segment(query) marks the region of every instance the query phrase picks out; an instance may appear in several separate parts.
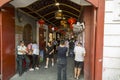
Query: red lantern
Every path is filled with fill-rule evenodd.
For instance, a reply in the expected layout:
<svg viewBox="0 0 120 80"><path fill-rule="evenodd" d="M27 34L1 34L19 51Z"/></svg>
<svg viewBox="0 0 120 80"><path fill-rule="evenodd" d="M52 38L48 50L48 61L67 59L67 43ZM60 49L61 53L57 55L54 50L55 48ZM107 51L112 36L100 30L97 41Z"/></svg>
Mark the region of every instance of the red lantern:
<svg viewBox="0 0 120 80"><path fill-rule="evenodd" d="M39 26L43 26L44 23L45 25L45 21L42 19L41 19L37 22L41 25Z"/></svg>
<svg viewBox="0 0 120 80"><path fill-rule="evenodd" d="M60 30L60 33L64 35L66 34L66 32L62 30Z"/></svg>
<svg viewBox="0 0 120 80"><path fill-rule="evenodd" d="M72 26L76 21L76 19L71 17L71 18L68 19L68 21L70 24L70 28L73 29L73 26Z"/></svg>
<svg viewBox="0 0 120 80"><path fill-rule="evenodd" d="M54 27L54 30L57 31L59 29L56 27Z"/></svg>
<svg viewBox="0 0 120 80"><path fill-rule="evenodd" d="M52 25L49 25L48 28L51 29L52 29Z"/></svg>

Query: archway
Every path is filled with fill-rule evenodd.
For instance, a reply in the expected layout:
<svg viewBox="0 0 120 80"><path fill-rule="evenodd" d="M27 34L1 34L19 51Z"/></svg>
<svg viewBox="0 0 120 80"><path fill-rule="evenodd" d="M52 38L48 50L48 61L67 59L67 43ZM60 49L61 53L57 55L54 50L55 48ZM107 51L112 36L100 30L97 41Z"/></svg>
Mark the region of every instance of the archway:
<svg viewBox="0 0 120 80"><path fill-rule="evenodd" d="M32 26L30 24L26 24L24 27L23 34L23 39L26 45L32 42L33 40L33 35Z"/></svg>
<svg viewBox="0 0 120 80"><path fill-rule="evenodd" d="M91 45L88 47L92 47L90 48L91 50L91 55L95 55L92 61L95 63L91 65L88 67L94 70L90 73L92 73L91 76L92 76L91 79L89 74L86 79L87 80L102 80L102 64L101 60L102 62L103 47L103 36L104 26L103 28L104 24L104 2L105 4L104 0L85 0L91 2L95 7L93 9L93 14L94 12L93 18L94 16L93 20L94 22L92 23L94 27L93 27L92 31L93 29L93 33L90 33L93 35L90 37L93 37L89 40L91 41ZM6 3L4 2L6 1L7 2L11 0L2 0L3 1L2 4ZM89 63L91 63L90 61Z"/></svg>

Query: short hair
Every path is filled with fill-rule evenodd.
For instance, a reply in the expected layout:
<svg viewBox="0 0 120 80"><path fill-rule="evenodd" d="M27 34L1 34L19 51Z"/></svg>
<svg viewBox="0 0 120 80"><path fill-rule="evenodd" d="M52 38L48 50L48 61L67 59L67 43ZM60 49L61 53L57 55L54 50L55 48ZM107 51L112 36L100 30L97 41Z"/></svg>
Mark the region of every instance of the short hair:
<svg viewBox="0 0 120 80"><path fill-rule="evenodd" d="M38 42L34 41L32 42L35 44Z"/></svg>
<svg viewBox="0 0 120 80"><path fill-rule="evenodd" d="M62 45L64 45L65 41L63 40L61 40L60 43Z"/></svg>
<svg viewBox="0 0 120 80"><path fill-rule="evenodd" d="M81 41L80 43L79 41L78 44L82 45Z"/></svg>
<svg viewBox="0 0 120 80"><path fill-rule="evenodd" d="M20 43L24 43L23 39L22 41L21 39Z"/></svg>

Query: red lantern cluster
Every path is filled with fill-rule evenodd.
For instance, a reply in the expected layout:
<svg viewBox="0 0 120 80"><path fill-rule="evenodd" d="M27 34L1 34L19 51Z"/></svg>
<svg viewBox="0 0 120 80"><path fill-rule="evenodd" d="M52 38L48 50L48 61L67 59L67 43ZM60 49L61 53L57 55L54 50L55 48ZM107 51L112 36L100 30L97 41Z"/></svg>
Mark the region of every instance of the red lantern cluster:
<svg viewBox="0 0 120 80"><path fill-rule="evenodd" d="M70 23L70 28L73 29L73 26L72 26L76 21L76 19L71 17L71 18L68 19L68 23Z"/></svg>
<svg viewBox="0 0 120 80"><path fill-rule="evenodd" d="M39 26L43 26L44 23L45 25L45 21L42 19L41 19L37 22L41 25Z"/></svg>
<svg viewBox="0 0 120 80"><path fill-rule="evenodd" d="M63 30L60 30L60 33L64 35L67 33Z"/></svg>
<svg viewBox="0 0 120 80"><path fill-rule="evenodd" d="M51 25L48 26L48 27L51 31L53 27L55 32L56 31L58 30L58 27L54 27Z"/></svg>

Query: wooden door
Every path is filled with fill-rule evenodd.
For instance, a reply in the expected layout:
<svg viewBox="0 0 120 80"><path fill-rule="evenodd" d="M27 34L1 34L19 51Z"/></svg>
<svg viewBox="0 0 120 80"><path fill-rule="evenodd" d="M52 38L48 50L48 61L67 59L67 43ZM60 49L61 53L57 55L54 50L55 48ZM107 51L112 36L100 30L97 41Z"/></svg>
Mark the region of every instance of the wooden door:
<svg viewBox="0 0 120 80"><path fill-rule="evenodd" d="M0 39L0 45L1 45L0 49L2 56L1 55L2 59L1 58L2 62L2 72L1 70L2 74L2 80L9 80L11 76L12 77L15 73L15 18L14 20L15 14L14 14L15 12L14 7L10 5L6 5L1 8L5 10L1 11L0 10L0 14L3 14L1 15L0 16L1 19L2 17L2 21L0 21L0 26L1 24L0 29L0 35L1 33L0 37L1 41Z"/></svg>

